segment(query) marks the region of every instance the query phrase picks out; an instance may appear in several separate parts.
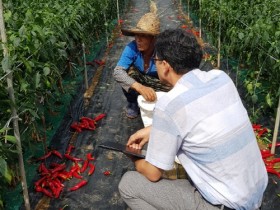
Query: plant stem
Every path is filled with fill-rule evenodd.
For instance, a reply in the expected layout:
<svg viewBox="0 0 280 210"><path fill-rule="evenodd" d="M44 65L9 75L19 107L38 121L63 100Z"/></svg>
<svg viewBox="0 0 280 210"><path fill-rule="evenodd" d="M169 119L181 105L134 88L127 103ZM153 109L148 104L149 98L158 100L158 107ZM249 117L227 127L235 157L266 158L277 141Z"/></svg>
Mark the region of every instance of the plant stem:
<svg viewBox="0 0 280 210"><path fill-rule="evenodd" d="M18 119L17 111L14 105L11 105L12 114L13 120L13 126L15 138L16 138L18 155L19 161L20 172L21 178L21 182L23 190L24 201L26 210L30 210L30 206L29 197L26 179L24 165L22 150L20 135L18 121L19 117ZM6 45L7 44L7 40L4 21L3 16L3 9L2 0L0 0L0 28L2 43L4 58L8 59L9 57L8 49ZM4 71L9 72L10 72L7 76L7 90L9 94L9 97L12 102L12 104L16 104L15 102L15 98L13 84L13 74L9 66L3 66Z"/></svg>

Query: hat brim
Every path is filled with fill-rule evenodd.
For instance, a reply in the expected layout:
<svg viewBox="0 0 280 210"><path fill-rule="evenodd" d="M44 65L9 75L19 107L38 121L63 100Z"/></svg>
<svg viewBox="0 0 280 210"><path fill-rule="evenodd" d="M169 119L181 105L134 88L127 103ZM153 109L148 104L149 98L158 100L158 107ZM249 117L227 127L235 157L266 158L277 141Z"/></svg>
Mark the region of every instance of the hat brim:
<svg viewBox="0 0 280 210"><path fill-rule="evenodd" d="M154 36L158 35L160 33L153 33L137 29L138 28L133 28L131 29L121 29L123 35L128 36L135 36L137 34L144 34Z"/></svg>

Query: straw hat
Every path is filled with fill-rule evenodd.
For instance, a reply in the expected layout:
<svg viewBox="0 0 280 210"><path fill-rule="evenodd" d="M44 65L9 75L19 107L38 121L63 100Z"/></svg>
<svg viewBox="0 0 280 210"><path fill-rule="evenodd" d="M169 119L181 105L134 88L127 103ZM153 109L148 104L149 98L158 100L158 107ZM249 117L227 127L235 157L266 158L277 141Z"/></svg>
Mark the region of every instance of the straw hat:
<svg viewBox="0 0 280 210"><path fill-rule="evenodd" d="M136 27L129 29L121 29L123 35L129 36L133 36L136 34L144 34L156 36L157 35L160 33L160 22L158 17L155 13L151 12L149 12L142 16L140 20L138 22L136 26Z"/></svg>

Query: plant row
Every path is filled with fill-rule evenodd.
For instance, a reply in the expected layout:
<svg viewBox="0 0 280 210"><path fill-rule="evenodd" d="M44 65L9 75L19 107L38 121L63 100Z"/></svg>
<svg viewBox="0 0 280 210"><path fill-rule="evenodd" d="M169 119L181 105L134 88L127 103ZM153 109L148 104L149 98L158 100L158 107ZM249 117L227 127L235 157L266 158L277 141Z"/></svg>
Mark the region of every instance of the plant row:
<svg viewBox="0 0 280 210"><path fill-rule="evenodd" d="M1 48L0 59L1 59L0 84L0 193L0 209L3 204L1 195L7 185L16 185L19 181L17 165L16 143L13 131L11 106L15 106L18 112L20 133L22 142L23 150L27 151L30 144L40 141L45 138L47 129L54 127L46 120L49 113L55 112L55 105L64 103L62 95L70 94L74 95L78 85L78 79L77 74L83 75L83 61L82 57L86 54L90 56L94 43L105 42L105 38L110 39L109 35L111 30L116 26L118 13L123 11L127 4L128 0L118 0L120 11L117 10L117 1L105 0L58 0L54 1L48 0L17 0L15 1L4 1L3 6L3 10L7 41L6 45ZM13 86L15 94L15 104L10 101L7 90L7 75L12 72L13 76ZM63 85L65 81L70 81L71 88L69 89ZM3 52L4 47L8 50L8 56L4 57Z"/></svg>
<svg viewBox="0 0 280 210"><path fill-rule="evenodd" d="M234 60L230 62L234 71L235 69L237 74L236 85L243 85L245 92L244 96L248 110L253 121L256 121L268 114L275 116L275 113L280 93L279 85L280 77L280 57L280 1L276 0L257 0L253 1L229 0L212 1L208 0L198 1L190 0L188 2L192 11L195 12L197 19L201 19L203 35L213 46L218 46L218 37L221 41L221 55L224 60L230 58Z"/></svg>

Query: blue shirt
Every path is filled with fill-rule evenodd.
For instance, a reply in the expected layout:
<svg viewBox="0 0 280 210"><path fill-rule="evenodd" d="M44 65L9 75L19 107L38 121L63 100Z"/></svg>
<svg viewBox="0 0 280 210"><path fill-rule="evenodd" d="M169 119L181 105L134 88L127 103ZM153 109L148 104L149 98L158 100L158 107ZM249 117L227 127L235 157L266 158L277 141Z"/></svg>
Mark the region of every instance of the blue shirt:
<svg viewBox="0 0 280 210"><path fill-rule="evenodd" d="M144 61L142 53L138 50L135 39L134 41L130 42L125 48L117 64L117 66L121 66L128 70L132 65L136 67L139 71L143 73L154 77L158 77L156 67L153 59L150 60L149 67L145 72L144 67Z"/></svg>

